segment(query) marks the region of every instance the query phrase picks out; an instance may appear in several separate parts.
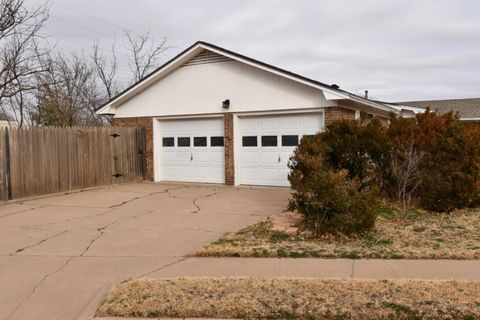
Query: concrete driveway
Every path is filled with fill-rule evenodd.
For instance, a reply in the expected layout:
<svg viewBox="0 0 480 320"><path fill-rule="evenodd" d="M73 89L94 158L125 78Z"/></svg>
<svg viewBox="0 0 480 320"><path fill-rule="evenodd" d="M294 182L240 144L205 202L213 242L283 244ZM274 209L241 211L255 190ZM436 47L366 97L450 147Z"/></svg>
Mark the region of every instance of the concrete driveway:
<svg viewBox="0 0 480 320"><path fill-rule="evenodd" d="M259 221L268 215L282 211L286 207L290 190L285 188L241 188L213 185L189 185L141 183L104 188L65 195L55 196L0 206L0 319L77 319L85 315L85 310L91 309L95 302L113 283L132 277L151 275L183 260L185 255L194 253L197 248L220 237L224 232L237 230L249 224Z"/></svg>

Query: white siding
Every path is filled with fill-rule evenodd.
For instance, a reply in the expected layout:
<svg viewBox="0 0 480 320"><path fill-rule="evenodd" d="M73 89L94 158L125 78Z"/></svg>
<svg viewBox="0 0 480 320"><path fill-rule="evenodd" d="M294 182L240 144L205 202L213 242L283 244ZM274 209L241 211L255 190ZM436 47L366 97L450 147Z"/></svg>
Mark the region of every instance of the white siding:
<svg viewBox="0 0 480 320"><path fill-rule="evenodd" d="M204 114L220 113L225 111L222 107L222 101L226 99L230 100L229 112L274 111L276 110L314 108L336 105L334 101L327 101L321 91L236 61L230 61L181 67L122 104L117 108L115 117L166 116Z"/></svg>

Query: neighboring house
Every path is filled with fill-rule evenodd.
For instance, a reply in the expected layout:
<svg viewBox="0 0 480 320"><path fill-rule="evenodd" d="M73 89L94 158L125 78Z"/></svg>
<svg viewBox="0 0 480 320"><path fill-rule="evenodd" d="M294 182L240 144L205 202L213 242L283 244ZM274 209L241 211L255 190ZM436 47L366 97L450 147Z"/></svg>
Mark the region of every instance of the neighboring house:
<svg viewBox="0 0 480 320"><path fill-rule="evenodd" d="M299 141L304 135L313 135L323 129L325 125L340 119L358 119L361 112L385 119L392 113L413 113L411 109L404 110L399 106L366 99L342 90L337 85L329 85L295 74L205 42L197 42L145 78L124 91L96 111L100 114L112 114L115 126L144 126L147 133L147 177L156 181L176 181L221 183L240 185L288 186L288 160Z"/></svg>
<svg viewBox="0 0 480 320"><path fill-rule="evenodd" d="M451 111L458 112L461 121L470 122L480 122L480 98L470 98L468 99L458 99L436 100L414 101L403 102L399 102L398 105L410 106L420 108L426 109L428 107L433 111L437 111L440 113L445 113Z"/></svg>

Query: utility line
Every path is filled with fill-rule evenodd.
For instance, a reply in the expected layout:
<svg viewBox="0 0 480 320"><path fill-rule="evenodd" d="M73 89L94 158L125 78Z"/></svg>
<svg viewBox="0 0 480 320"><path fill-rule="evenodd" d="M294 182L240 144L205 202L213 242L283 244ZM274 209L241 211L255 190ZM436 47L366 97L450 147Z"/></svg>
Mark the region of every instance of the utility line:
<svg viewBox="0 0 480 320"><path fill-rule="evenodd" d="M74 8L60 3L56 1L52 1L52 3L56 5L76 13L90 18L109 25L119 29L123 31L129 31L130 33L130 30L126 28L109 21L86 13Z"/></svg>
<svg viewBox="0 0 480 320"><path fill-rule="evenodd" d="M113 36L105 33L103 33L98 31L84 26L70 21L66 19L59 17L55 15L50 15L54 18L59 20L77 27L80 28L99 34L106 37L111 37Z"/></svg>

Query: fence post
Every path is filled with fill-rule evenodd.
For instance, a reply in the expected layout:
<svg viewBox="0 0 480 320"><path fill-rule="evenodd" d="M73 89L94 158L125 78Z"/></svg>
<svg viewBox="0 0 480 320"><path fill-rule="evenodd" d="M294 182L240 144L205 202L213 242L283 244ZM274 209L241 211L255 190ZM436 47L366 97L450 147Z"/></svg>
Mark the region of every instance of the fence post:
<svg viewBox="0 0 480 320"><path fill-rule="evenodd" d="M11 200L12 198L11 174L10 154L9 133L8 127L6 127L5 130L4 138L5 152L5 168L4 177L5 195L5 199L7 200Z"/></svg>

